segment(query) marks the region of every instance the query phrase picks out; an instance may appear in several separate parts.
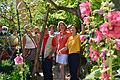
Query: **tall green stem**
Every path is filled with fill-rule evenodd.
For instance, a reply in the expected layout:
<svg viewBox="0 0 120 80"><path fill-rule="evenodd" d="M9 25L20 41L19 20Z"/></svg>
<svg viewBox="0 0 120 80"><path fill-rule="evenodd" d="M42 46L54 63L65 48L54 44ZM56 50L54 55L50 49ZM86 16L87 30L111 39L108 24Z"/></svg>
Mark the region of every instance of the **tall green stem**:
<svg viewBox="0 0 120 80"><path fill-rule="evenodd" d="M109 64L110 71L109 71L111 79L112 80L112 52L110 51ZM112 50L112 45L110 42L109 49L110 50ZM110 41L111 42L111 38Z"/></svg>
<svg viewBox="0 0 120 80"><path fill-rule="evenodd" d="M110 53L109 62L110 74L111 80L112 80L112 55Z"/></svg>

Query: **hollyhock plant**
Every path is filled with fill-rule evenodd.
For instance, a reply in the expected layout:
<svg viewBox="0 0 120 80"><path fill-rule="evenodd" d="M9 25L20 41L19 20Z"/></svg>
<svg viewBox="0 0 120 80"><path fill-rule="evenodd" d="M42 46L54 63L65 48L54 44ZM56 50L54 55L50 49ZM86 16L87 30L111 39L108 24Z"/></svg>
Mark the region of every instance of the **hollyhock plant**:
<svg viewBox="0 0 120 80"><path fill-rule="evenodd" d="M14 60L16 65L23 64L23 59L22 55L17 55L17 56Z"/></svg>
<svg viewBox="0 0 120 80"><path fill-rule="evenodd" d="M80 9L81 15L82 18L87 17L89 16L91 12L90 8L91 4L91 3L87 1L85 2L84 2L79 5Z"/></svg>
<svg viewBox="0 0 120 80"><path fill-rule="evenodd" d="M116 39L115 41L115 45L117 50L120 50L120 39Z"/></svg>
<svg viewBox="0 0 120 80"><path fill-rule="evenodd" d="M99 43L101 41L103 37L102 33L99 31L98 32L98 28L96 31L96 35L95 42Z"/></svg>
<svg viewBox="0 0 120 80"><path fill-rule="evenodd" d="M85 38L85 36L84 35L80 35L80 41L83 42L84 42Z"/></svg>

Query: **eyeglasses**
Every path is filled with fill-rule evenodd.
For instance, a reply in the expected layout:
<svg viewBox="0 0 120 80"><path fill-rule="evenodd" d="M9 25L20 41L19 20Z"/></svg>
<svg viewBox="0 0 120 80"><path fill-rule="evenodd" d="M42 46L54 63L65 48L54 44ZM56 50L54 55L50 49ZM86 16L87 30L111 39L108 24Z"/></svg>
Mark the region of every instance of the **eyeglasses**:
<svg viewBox="0 0 120 80"><path fill-rule="evenodd" d="M1 29L7 31L7 28L6 28Z"/></svg>

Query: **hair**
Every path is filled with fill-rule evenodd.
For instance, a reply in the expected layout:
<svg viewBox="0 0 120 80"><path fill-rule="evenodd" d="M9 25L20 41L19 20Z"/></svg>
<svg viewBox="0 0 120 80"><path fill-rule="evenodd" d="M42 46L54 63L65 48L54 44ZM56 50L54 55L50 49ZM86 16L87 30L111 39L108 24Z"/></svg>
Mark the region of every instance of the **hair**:
<svg viewBox="0 0 120 80"><path fill-rule="evenodd" d="M0 25L0 28L2 28L2 25Z"/></svg>
<svg viewBox="0 0 120 80"><path fill-rule="evenodd" d="M49 27L50 29L52 26L55 30L55 27L52 23Z"/></svg>
<svg viewBox="0 0 120 80"><path fill-rule="evenodd" d="M76 24L73 24L72 27L75 26L76 30L76 33L80 33L80 27L76 26Z"/></svg>
<svg viewBox="0 0 120 80"><path fill-rule="evenodd" d="M63 24L65 27L66 30L67 28L66 24L62 21L59 21L58 24L58 28L57 26L59 32L60 30L60 24Z"/></svg>
<svg viewBox="0 0 120 80"><path fill-rule="evenodd" d="M44 31L48 30L48 29L47 25L44 29Z"/></svg>

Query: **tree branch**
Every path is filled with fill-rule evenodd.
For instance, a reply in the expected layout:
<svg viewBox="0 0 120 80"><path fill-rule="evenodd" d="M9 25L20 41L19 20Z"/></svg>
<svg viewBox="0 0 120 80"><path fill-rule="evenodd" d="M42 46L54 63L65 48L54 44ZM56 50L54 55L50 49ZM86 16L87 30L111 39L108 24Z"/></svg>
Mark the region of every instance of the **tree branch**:
<svg viewBox="0 0 120 80"><path fill-rule="evenodd" d="M59 6L56 4L51 0L46 0L53 5L56 9L57 10L63 10L71 13L77 16L79 16L78 13L77 9L79 8L77 7L72 8L63 6Z"/></svg>

